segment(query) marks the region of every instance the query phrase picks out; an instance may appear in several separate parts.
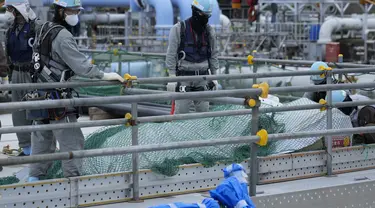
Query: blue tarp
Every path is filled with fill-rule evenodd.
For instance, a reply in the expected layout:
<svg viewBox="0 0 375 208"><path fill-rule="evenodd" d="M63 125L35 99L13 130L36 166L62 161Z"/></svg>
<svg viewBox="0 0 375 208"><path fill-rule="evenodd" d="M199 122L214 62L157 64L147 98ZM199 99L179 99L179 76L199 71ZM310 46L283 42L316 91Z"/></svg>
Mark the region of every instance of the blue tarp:
<svg viewBox="0 0 375 208"><path fill-rule="evenodd" d="M223 169L224 175L225 180L214 190L210 191L211 197L218 201L223 205L224 205L228 208L255 208L255 206L251 199L249 195L245 170L241 164L233 164Z"/></svg>
<svg viewBox="0 0 375 208"><path fill-rule="evenodd" d="M150 207L148 208L220 208L219 203L214 200L210 198L207 198L203 200L202 203L198 203L188 204L178 202L171 204L162 205Z"/></svg>
<svg viewBox="0 0 375 208"><path fill-rule="evenodd" d="M245 170L241 164L233 164L223 169L225 180L214 190L210 191L211 198L204 199L202 203L187 204L178 202L177 203L155 206L149 208L220 208L219 203L227 208L255 208L255 206L251 199L249 195L247 183L247 176Z"/></svg>
<svg viewBox="0 0 375 208"><path fill-rule="evenodd" d="M240 183L237 177L231 176L223 181L215 190L210 191L210 196L221 203L223 205L227 206L227 208L255 208L255 206L249 196L248 188L246 183Z"/></svg>

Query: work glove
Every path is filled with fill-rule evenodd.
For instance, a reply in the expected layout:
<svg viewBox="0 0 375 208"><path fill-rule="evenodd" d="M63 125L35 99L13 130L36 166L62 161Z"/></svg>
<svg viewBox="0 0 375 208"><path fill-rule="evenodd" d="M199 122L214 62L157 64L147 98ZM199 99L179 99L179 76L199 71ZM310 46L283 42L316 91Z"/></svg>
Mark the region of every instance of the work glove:
<svg viewBox="0 0 375 208"><path fill-rule="evenodd" d="M207 86L208 90L218 90L219 89L219 85L217 80L213 80L209 82L208 82Z"/></svg>
<svg viewBox="0 0 375 208"><path fill-rule="evenodd" d="M219 84L217 80L212 80L212 81L214 85L215 86L213 90L218 90L219 88Z"/></svg>
<svg viewBox="0 0 375 208"><path fill-rule="evenodd" d="M7 75L6 77L2 77L1 84L7 85L8 83L9 85L9 79ZM9 91L4 91L1 93L5 96L8 96L9 95Z"/></svg>
<svg viewBox="0 0 375 208"><path fill-rule="evenodd" d="M168 83L167 86L167 91L170 92L176 92L176 90L177 82L170 82L172 83Z"/></svg>
<svg viewBox="0 0 375 208"><path fill-rule="evenodd" d="M125 81L123 77L122 78L119 74L112 72L110 73L104 73L102 80L108 81L112 81L116 80L122 82L124 82Z"/></svg>

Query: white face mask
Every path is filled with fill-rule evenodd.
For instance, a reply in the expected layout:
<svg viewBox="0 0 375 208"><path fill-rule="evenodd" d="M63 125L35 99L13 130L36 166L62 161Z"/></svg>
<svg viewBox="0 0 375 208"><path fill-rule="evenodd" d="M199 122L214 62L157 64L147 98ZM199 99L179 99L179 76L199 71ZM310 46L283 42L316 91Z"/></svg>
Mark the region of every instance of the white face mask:
<svg viewBox="0 0 375 208"><path fill-rule="evenodd" d="M78 20L78 15L76 14L72 15L66 15L65 19L66 23L70 25L71 26L76 26L78 24L79 18Z"/></svg>
<svg viewBox="0 0 375 208"><path fill-rule="evenodd" d="M8 24L12 24L14 22L15 18L14 14L12 12L6 11L5 13L5 17Z"/></svg>

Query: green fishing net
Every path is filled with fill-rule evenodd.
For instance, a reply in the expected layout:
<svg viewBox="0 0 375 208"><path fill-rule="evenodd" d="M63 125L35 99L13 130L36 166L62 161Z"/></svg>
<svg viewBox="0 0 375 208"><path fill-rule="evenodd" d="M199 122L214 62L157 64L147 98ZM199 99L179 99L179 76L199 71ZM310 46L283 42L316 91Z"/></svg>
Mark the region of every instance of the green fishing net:
<svg viewBox="0 0 375 208"><path fill-rule="evenodd" d="M177 121L160 123L148 123L140 124L138 137L139 145L154 144L196 140L212 140L216 139L251 135L251 114L245 115L233 116ZM250 158L250 148L248 144L231 144L229 145L191 148L142 153L139 154L140 169L150 169L157 173L168 176L172 176L178 173L178 166L184 164L200 163L207 167L211 167L217 162L222 162L229 163L234 162L238 163ZM289 133L303 131L314 131L326 129L326 112L317 109L313 110L260 114L258 129L266 129L269 134L288 132ZM132 138L132 127L127 127L122 125L101 128L86 137L85 149L93 149L131 146ZM130 153L127 155L120 155L83 158L82 175L102 174L116 172L131 171L132 167L132 157ZM322 137L306 138L271 141L264 147L259 147L258 152L258 156L263 156L293 152L315 145ZM337 129L342 128L352 128L350 117L345 115L336 109L333 109L333 128ZM45 179L58 178L63 177L61 167L61 162L55 162L49 170ZM245 106L227 105L213 106L212 111L220 111L244 109ZM284 104L284 106L294 106L312 104L313 102L307 99L304 98ZM261 108L270 107L269 105L262 103Z"/></svg>

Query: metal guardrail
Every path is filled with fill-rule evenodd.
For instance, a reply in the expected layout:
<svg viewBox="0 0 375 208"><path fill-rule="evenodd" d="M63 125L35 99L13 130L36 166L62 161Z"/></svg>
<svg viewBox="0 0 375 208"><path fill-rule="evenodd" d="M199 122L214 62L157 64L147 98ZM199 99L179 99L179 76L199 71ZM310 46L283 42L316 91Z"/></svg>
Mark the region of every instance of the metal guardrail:
<svg viewBox="0 0 375 208"><path fill-rule="evenodd" d="M98 98L87 98L22 102L15 102L11 104L6 103L0 104L0 109L34 109L89 105L98 104L110 104L123 102L132 103L132 117L129 119L119 119L108 121L82 122L74 124L64 124L32 126L28 126L8 128L1 128L0 133L25 132L57 129L60 128L73 128L106 125L124 124L130 120L132 121L132 147L86 150L33 156L18 158L0 159L0 165L23 164L54 160L66 160L77 158L121 154L133 154L133 196L134 200L139 200L139 189L138 152L159 151L168 149L185 148L203 146L209 146L225 144L246 143L251 143L250 182L250 193L253 197L256 193L256 185L258 172L257 167L257 150L258 146L255 142L265 138L256 135L258 131L258 121L259 113L284 111L310 109L318 109L324 106L327 108L327 123L332 123L332 113L331 108L334 107L354 106L362 104L374 104L375 100L356 102L332 104L331 94L330 90L347 89L354 89L370 87L375 87L375 83L363 83L361 84L329 84L320 86L298 87L288 87L270 88L269 93L290 92L301 92L328 91L328 101L326 105L317 104L311 105L268 108L260 108L257 104L248 110L196 113L190 114L150 117L137 118L137 102L161 100L198 99L217 98L223 96L230 96L241 95L256 99L262 94L268 94L268 87L262 87L255 89L245 89L198 92L178 93L158 93L151 91L143 91L143 93L151 93L144 95L135 95L106 97L106 99ZM138 146L138 123L202 118L207 117L225 116L249 114L252 114L252 136L244 137L226 138L222 140L198 141L194 141L164 144L148 145ZM268 135L268 139L272 140L285 139L292 139L304 137L325 135L327 139L327 151L328 155L332 155L332 135L341 135L344 133L364 133L375 132L375 127L367 127L352 129L337 129L333 130L328 127L326 131L306 132ZM47 86L44 84L20 84L16 85L0 86L0 89L18 90L22 89L53 88L59 86L69 87L76 86L80 86L76 83L52 83ZM361 69L342 69L320 72L330 76L337 72L341 73L346 72L372 72L375 68ZM134 83L138 81L145 82L171 82L172 80L187 79L186 77L172 78L151 78L135 80L129 80ZM217 76L204 76L214 79L220 78L227 79L241 77L215 75ZM332 161L327 159L327 171L329 175L332 174ZM89 85L91 86L103 84L115 84L115 82L94 82ZM295 75L314 75L318 72L299 72ZM311 62L295 61L287 61L291 64L307 64ZM234 98L233 102L246 104L245 99ZM266 77L272 75L272 73L264 73L262 76ZM255 62L261 62L265 59L254 59ZM284 60L270 60L266 59L275 63ZM135 93L137 93L137 89L127 89ZM195 79L200 79L203 77L189 77ZM345 64L349 67L354 67L355 65ZM241 78L247 78L251 75L245 76ZM257 78L255 73L252 78ZM278 76L284 76L280 72ZM234 60L245 60L247 59L236 59Z"/></svg>

